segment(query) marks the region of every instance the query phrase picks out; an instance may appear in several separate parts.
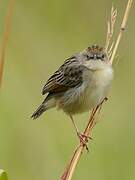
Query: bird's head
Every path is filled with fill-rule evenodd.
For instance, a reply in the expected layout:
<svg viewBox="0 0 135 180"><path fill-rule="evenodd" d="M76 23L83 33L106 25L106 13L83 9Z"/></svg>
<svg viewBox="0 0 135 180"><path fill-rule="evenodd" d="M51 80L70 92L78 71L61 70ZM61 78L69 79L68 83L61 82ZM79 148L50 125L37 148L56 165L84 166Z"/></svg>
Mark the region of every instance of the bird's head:
<svg viewBox="0 0 135 180"><path fill-rule="evenodd" d="M104 50L106 49L97 45L92 45L94 46L91 46L84 50L83 53L82 52L84 58L83 62L87 67L91 67L95 68L94 67L98 69L104 67L104 65L106 66L108 64L109 60L107 52Z"/></svg>
<svg viewBox="0 0 135 180"><path fill-rule="evenodd" d="M108 58L107 54L104 48L97 45L93 45L93 46L87 48L85 52L86 52L86 57L89 62L89 60L96 61L100 61L98 60L103 61L107 61L108 59Z"/></svg>

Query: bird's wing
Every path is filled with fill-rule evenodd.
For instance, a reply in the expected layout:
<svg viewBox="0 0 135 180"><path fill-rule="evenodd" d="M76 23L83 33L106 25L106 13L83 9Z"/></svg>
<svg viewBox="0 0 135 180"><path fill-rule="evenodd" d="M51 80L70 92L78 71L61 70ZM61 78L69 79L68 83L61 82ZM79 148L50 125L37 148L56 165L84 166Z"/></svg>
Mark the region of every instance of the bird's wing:
<svg viewBox="0 0 135 180"><path fill-rule="evenodd" d="M62 66L49 78L42 91L43 96L46 93L58 93L65 92L67 89L72 88L81 84L82 84L83 78L82 76L83 72L86 68L86 67L80 64L75 56L72 57L66 60Z"/></svg>

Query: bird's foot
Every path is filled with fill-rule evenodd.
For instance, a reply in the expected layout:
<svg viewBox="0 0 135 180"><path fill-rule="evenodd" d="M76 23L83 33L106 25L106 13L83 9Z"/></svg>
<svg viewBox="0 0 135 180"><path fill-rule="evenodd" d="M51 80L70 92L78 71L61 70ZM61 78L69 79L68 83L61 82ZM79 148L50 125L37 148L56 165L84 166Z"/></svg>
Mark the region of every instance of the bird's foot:
<svg viewBox="0 0 135 180"><path fill-rule="evenodd" d="M87 151L89 152L88 145L87 147L88 139L89 139L93 140L92 139L90 136L86 136L85 134L78 132L77 133L77 137L78 135L79 139L83 146L85 146Z"/></svg>

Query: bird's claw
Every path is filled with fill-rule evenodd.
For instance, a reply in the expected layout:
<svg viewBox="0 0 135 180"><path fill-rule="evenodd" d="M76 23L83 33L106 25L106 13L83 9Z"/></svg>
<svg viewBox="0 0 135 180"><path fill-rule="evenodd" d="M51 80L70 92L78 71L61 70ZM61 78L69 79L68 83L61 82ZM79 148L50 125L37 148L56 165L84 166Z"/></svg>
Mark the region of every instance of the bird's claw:
<svg viewBox="0 0 135 180"><path fill-rule="evenodd" d="M88 139L89 139L93 140L92 139L91 137L86 135L79 132L77 134L81 143L84 145L82 146L85 146L87 151L89 152L88 145L87 147Z"/></svg>

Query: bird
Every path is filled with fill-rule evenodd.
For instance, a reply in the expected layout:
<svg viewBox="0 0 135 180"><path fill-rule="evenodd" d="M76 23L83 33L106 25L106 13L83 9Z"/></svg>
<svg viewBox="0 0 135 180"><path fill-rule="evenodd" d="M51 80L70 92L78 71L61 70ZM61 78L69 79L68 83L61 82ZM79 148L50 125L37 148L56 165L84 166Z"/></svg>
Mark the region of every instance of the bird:
<svg viewBox="0 0 135 180"><path fill-rule="evenodd" d="M102 46L97 45L93 45L88 47L82 51L73 55L64 61L64 62L53 75L49 78L44 86L42 91L42 95L46 95L45 99L37 109L32 115L31 118L36 119L40 116L46 111L50 109L56 107L58 111L60 109L64 111L68 115L72 121L74 127L78 137L79 137L80 141L83 141L83 134L79 130L74 120L73 116L91 110L99 104L108 94L113 78L113 70L112 66L109 62L109 57L106 49Z"/></svg>

